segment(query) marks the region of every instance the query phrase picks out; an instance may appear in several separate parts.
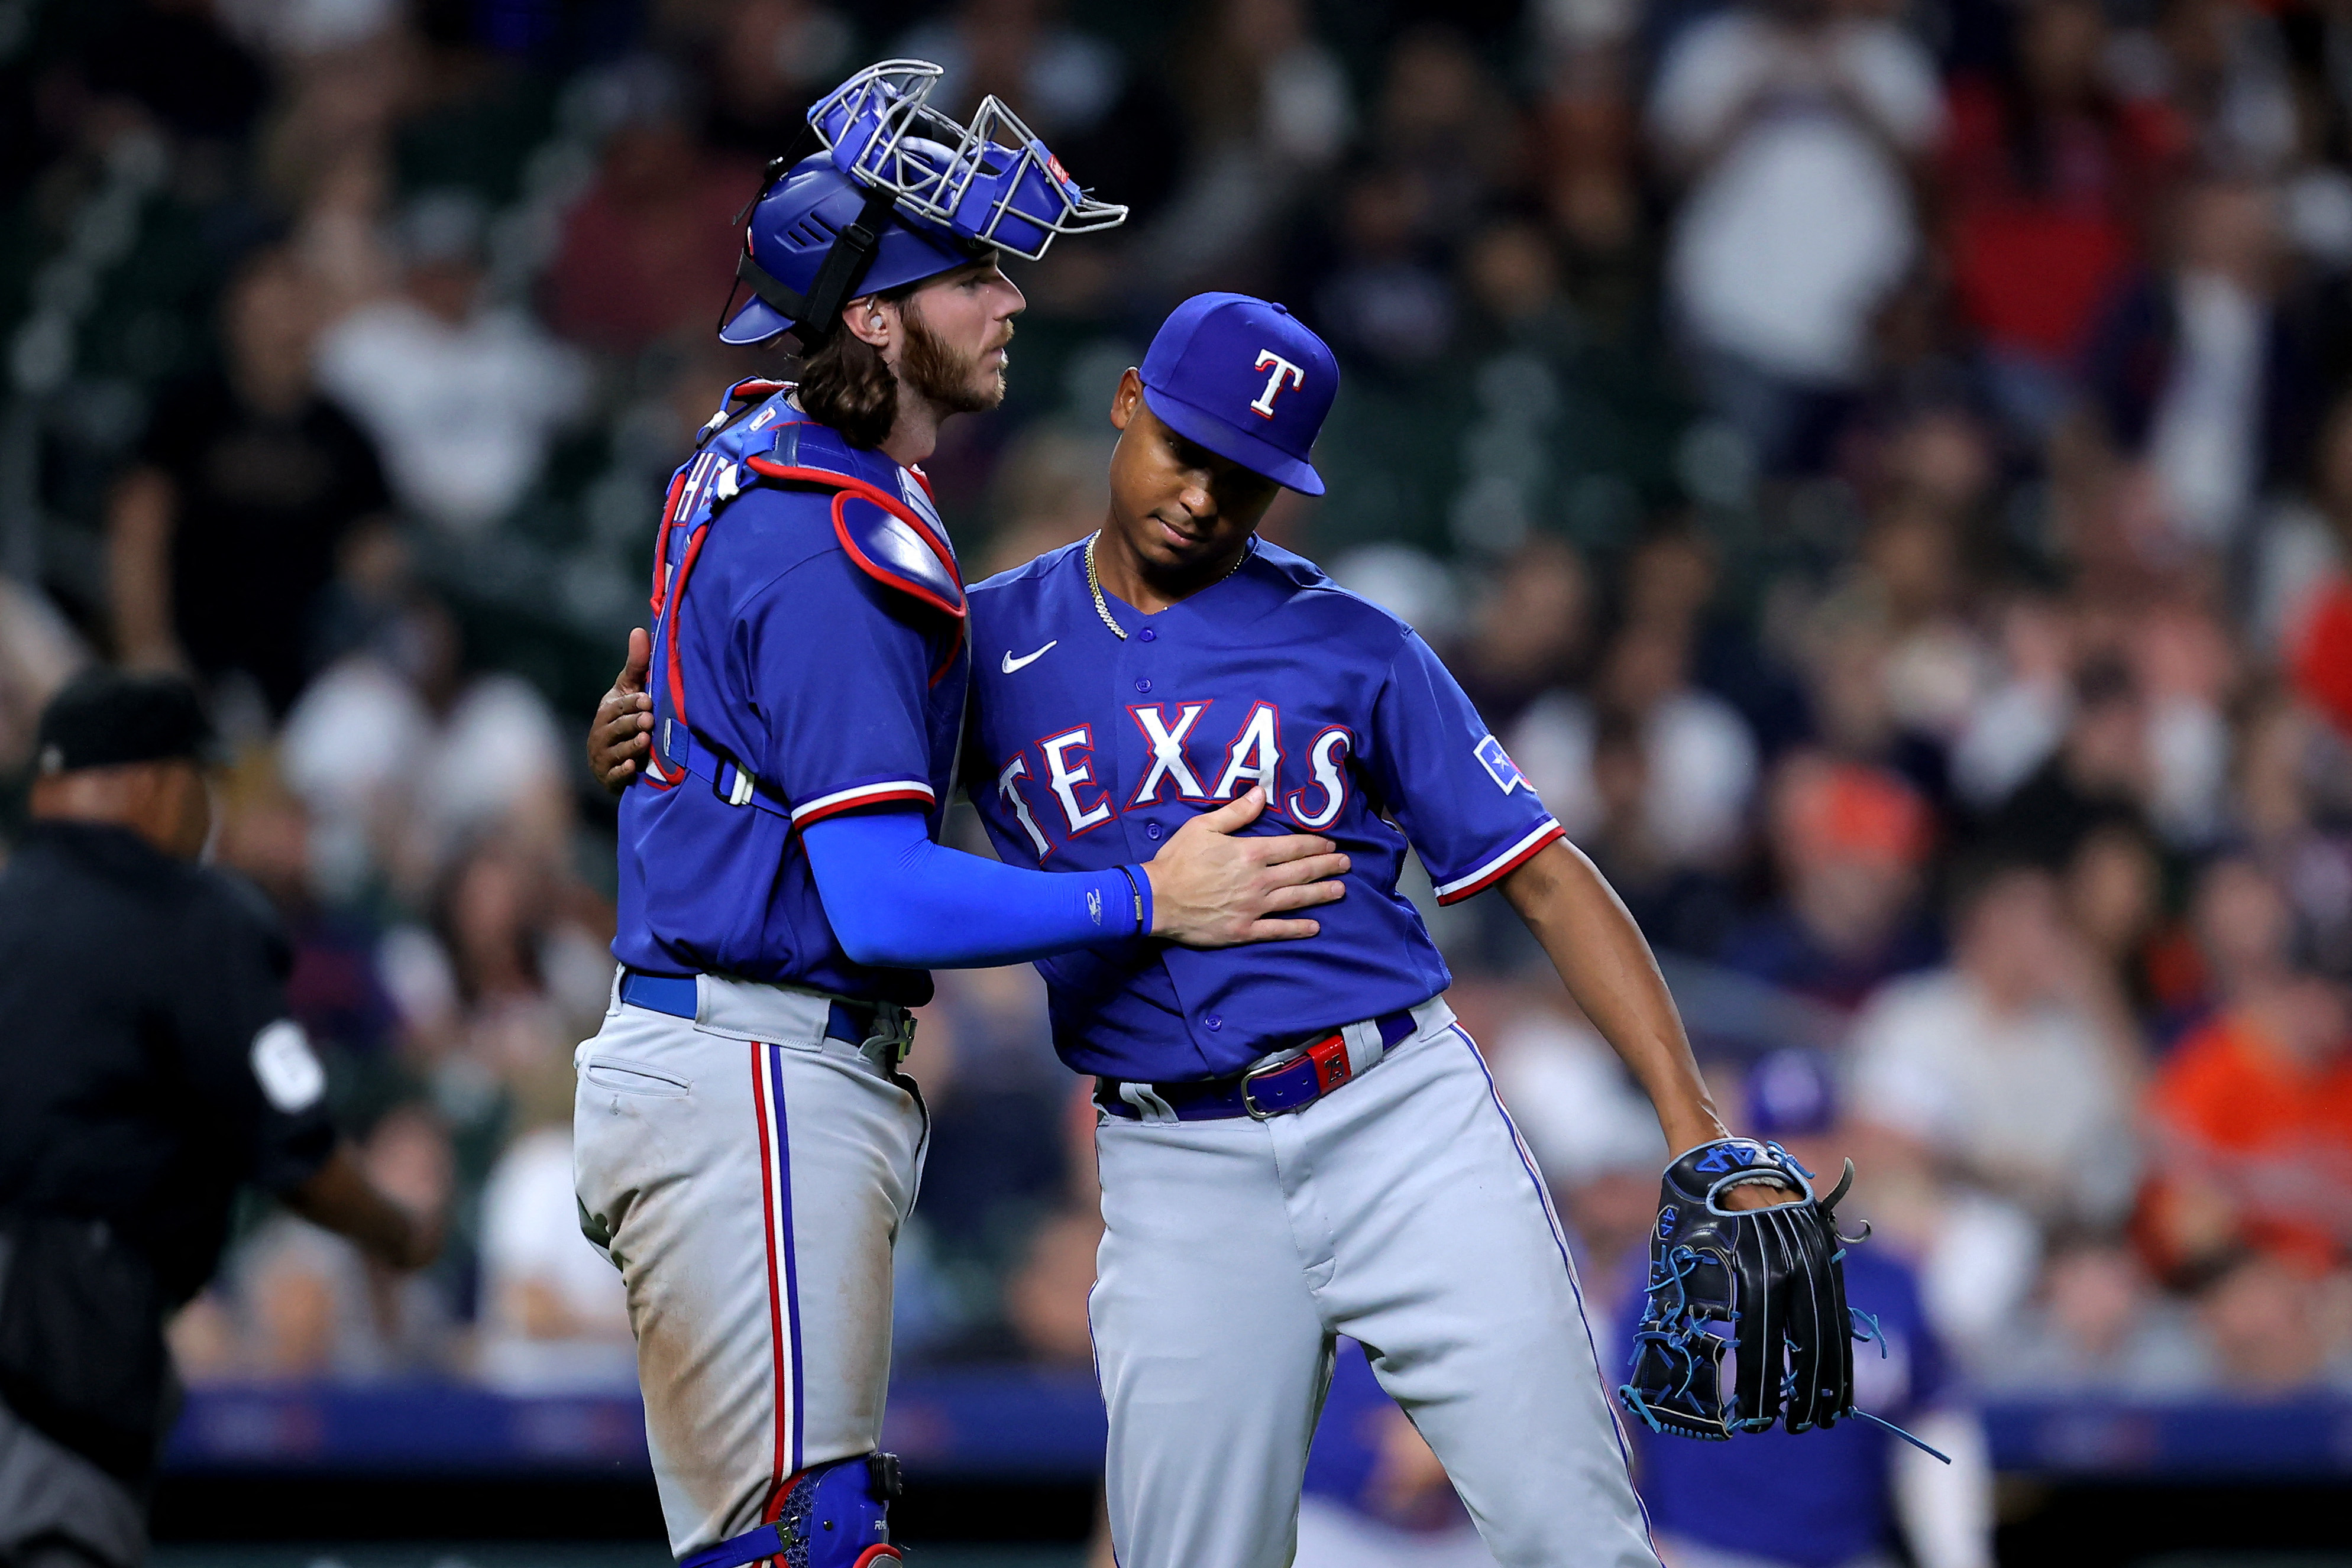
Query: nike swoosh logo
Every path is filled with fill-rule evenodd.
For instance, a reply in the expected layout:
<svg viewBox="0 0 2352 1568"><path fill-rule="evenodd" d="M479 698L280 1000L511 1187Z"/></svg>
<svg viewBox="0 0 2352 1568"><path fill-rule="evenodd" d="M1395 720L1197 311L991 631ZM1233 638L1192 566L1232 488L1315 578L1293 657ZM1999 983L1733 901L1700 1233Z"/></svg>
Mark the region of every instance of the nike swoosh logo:
<svg viewBox="0 0 2352 1568"><path fill-rule="evenodd" d="M1034 662L1059 643L1057 639L1048 643L1028 655L1015 660L1008 649L1003 654L1001 666L1002 672L1007 674L1014 673Z"/></svg>

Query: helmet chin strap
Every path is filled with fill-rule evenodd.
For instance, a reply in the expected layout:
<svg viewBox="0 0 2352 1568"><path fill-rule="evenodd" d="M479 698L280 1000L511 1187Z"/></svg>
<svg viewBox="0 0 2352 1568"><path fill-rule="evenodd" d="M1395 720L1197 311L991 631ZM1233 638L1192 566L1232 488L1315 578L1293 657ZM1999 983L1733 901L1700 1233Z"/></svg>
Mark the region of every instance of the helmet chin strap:
<svg viewBox="0 0 2352 1568"><path fill-rule="evenodd" d="M857 218L842 230L826 254L805 297L758 265L748 248L738 257L737 277L764 303L794 324L793 329L804 345L814 347L837 329L839 313L868 270L884 229L893 212L896 197L888 191L870 190Z"/></svg>

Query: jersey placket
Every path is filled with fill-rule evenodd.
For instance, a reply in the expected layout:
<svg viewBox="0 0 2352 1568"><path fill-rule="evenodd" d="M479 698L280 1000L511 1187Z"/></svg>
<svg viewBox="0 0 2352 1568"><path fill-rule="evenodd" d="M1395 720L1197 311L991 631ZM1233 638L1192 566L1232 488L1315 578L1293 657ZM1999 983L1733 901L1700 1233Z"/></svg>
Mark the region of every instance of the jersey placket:
<svg viewBox="0 0 2352 1568"><path fill-rule="evenodd" d="M1114 754L1137 758L1134 767L1117 767L1118 800L1129 853L1138 862L1149 860L1199 807L1187 800L1178 777L1160 777L1151 803L1136 802L1142 782L1153 774L1157 752L1143 726L1133 717L1137 709L1152 708L1169 731L1179 730L1182 720L1168 718L1160 703L1169 695L1169 674L1176 666L1180 651L1169 645L1169 617L1165 614L1146 618L1121 602L1114 612L1130 630L1111 661L1114 697L1135 736L1133 751L1121 733ZM1225 1024L1220 1014L1202 1015L1172 967L1168 976L1185 1017L1213 1042ZM1177 743L1186 766L1198 777L1190 740Z"/></svg>
<svg viewBox="0 0 2352 1568"><path fill-rule="evenodd" d="M1113 695L1124 720L1114 747L1120 758L1134 758L1134 767L1118 767L1118 788L1129 852L1138 861L1150 860L1180 823L1168 809L1173 790L1168 779L1159 779L1153 802L1137 801L1142 785L1155 771L1155 752L1137 710L1150 706L1161 684L1159 628L1146 622L1119 644L1113 664Z"/></svg>

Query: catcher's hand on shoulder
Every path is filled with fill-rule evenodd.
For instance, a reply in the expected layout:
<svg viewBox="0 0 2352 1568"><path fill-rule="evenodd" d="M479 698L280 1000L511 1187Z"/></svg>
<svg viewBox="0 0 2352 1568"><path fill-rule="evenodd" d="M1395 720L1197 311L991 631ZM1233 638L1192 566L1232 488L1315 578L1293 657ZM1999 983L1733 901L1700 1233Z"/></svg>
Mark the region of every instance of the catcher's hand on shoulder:
<svg viewBox="0 0 2352 1568"><path fill-rule="evenodd" d="M1637 1333L1629 1380L1619 1391L1624 1405L1655 1431L1717 1439L1780 1424L1795 1433L1853 1415L1853 1318L1848 1309L1833 1208L1853 1180L1852 1162L1833 1192L1817 1197L1809 1173L1776 1145L1730 1137L1701 1145L1676 1158L1664 1174L1658 1220L1652 1233L1647 1308ZM1720 1383L1725 1348L1737 1347L1734 1385L1727 1394Z"/></svg>

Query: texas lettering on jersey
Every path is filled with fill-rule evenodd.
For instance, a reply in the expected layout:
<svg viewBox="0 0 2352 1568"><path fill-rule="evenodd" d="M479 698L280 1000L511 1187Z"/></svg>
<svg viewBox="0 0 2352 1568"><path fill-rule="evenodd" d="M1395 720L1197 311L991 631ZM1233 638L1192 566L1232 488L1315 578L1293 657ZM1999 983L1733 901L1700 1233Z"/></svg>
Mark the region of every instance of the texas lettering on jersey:
<svg viewBox="0 0 2352 1568"><path fill-rule="evenodd" d="M1093 830L1130 810L1180 800L1204 807L1230 800L1258 785L1267 791L1267 815L1318 832L1332 827L1348 801L1350 786L1347 764L1354 736L1349 726L1328 723L1307 737L1285 736L1280 706L1265 699L1234 703L1204 698L1126 706L1135 733L1117 737L1142 753L1114 772L1097 761L1095 726L1082 722L1047 735L1003 763L995 787L1002 805L1019 824L1043 864L1057 843ZM1211 713L1221 706L1246 709L1228 737L1202 731ZM1136 780L1129 789L1114 786L1127 776Z"/></svg>
<svg viewBox="0 0 2352 1568"><path fill-rule="evenodd" d="M973 588L974 706L964 774L996 852L1010 863L1091 872L1148 861L1192 817L1262 785L1268 805L1245 833L1319 832L1349 855L1346 897L1317 909L1318 936L1281 949L1198 952L1152 943L1050 959L1056 1047L1078 1071L1164 1081L1230 1071L1301 1030L1415 1006L1444 988L1449 976L1412 902L1397 891L1408 848L1419 855L1441 903L1452 904L1492 886L1563 833L1433 652L1394 616L1341 589L1304 559L1260 540L1232 577L1151 616L1113 600L1097 612L1076 546Z"/></svg>
<svg viewBox="0 0 2352 1568"><path fill-rule="evenodd" d="M1100 623L1076 554L1061 551L973 591L981 632L975 770L981 810L1006 844L1040 866L1089 869L1149 857L1189 815L1263 787L1268 805L1254 831L1312 831L1401 855L1410 837L1448 903L1489 884L1555 826L1529 785L1427 646L1388 613L1339 590L1308 562L1261 542L1242 573L1116 636Z"/></svg>

